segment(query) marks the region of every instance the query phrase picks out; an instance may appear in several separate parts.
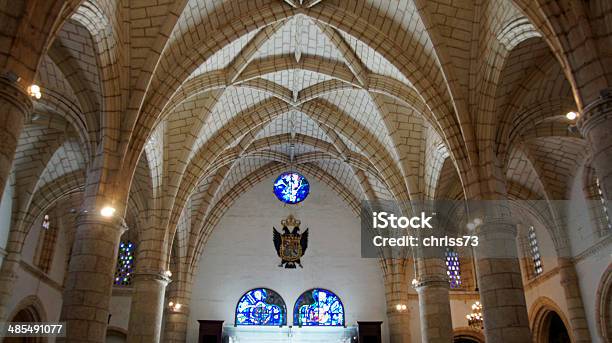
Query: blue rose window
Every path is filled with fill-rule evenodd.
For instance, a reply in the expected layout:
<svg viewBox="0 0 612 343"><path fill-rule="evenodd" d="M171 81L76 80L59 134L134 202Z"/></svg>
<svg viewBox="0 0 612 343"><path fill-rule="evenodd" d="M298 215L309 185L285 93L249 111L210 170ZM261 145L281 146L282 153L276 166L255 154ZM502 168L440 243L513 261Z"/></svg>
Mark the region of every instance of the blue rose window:
<svg viewBox="0 0 612 343"><path fill-rule="evenodd" d="M240 299L236 307L235 318L235 325L275 326L282 326L287 324L286 310L286 306L284 301L280 295L274 291L266 288L256 288L245 293Z"/></svg>
<svg viewBox="0 0 612 343"><path fill-rule="evenodd" d="M274 181L274 193L279 200L288 204L296 204L304 200L309 195L310 187L308 180L300 174L295 172L284 172Z"/></svg>

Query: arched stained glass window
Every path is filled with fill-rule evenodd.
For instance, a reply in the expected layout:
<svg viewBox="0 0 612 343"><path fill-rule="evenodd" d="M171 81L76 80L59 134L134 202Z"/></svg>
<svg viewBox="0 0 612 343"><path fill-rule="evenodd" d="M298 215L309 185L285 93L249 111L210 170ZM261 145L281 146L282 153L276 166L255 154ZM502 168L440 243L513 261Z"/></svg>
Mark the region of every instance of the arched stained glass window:
<svg viewBox="0 0 612 343"><path fill-rule="evenodd" d="M279 294L272 290L265 288L256 288L245 293L240 299L236 307L235 318L235 325L278 326L282 326L287 324L286 307L285 302Z"/></svg>
<svg viewBox="0 0 612 343"><path fill-rule="evenodd" d="M131 284L133 274L135 253L135 244L130 241L125 241L120 243L118 254L118 258L115 276L114 284L121 286L127 286Z"/></svg>
<svg viewBox="0 0 612 343"><path fill-rule="evenodd" d="M531 256L532 256L534 277L535 276L542 274L543 270L540 252L536 234L534 226L530 226L528 230L528 238Z"/></svg>
<svg viewBox="0 0 612 343"><path fill-rule="evenodd" d="M461 274L460 267L459 256L457 252L451 249L447 249L446 254L446 258L447 274L449 278L450 288L454 289L461 287Z"/></svg>
<svg viewBox="0 0 612 343"><path fill-rule="evenodd" d="M324 289L317 288L304 292L298 299L294 308L294 325L303 326L345 326L345 318L344 307L339 297L332 292Z"/></svg>

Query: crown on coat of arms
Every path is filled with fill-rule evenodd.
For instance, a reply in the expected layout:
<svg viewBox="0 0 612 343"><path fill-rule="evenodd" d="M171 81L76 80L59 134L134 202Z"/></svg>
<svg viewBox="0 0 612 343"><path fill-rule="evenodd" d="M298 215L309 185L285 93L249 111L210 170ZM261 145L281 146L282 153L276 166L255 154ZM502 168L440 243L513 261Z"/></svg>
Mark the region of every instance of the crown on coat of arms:
<svg viewBox="0 0 612 343"><path fill-rule="evenodd" d="M285 219L281 220L281 225L289 227L295 227L300 226L301 222L301 221L297 219L292 215L291 214Z"/></svg>

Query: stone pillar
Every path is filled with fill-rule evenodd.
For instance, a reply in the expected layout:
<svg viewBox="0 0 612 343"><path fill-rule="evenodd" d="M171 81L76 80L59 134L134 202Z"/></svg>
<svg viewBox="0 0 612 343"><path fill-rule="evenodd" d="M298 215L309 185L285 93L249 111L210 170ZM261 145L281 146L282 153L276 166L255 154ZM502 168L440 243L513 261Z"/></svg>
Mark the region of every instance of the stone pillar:
<svg viewBox="0 0 612 343"><path fill-rule="evenodd" d="M164 337L163 342L168 343L186 343L188 322L189 316L189 311L188 306L184 305L180 311L173 311L167 310L166 315L164 331Z"/></svg>
<svg viewBox="0 0 612 343"><path fill-rule="evenodd" d="M386 298L388 325L390 338L390 343L407 343L411 342L410 325L410 312L408 309L408 287L406 281L405 267L408 260L396 259L388 259L383 262L386 266L383 268L384 272L384 278L386 294ZM397 305L406 305L407 308L398 310Z"/></svg>
<svg viewBox="0 0 612 343"><path fill-rule="evenodd" d="M166 303L170 301L182 304L180 311L174 311L165 306L166 311L165 314L163 334L163 343L186 343L189 314L189 305L191 297L191 286L190 281L181 281L180 278L171 283L166 299Z"/></svg>
<svg viewBox="0 0 612 343"><path fill-rule="evenodd" d="M12 166L19 137L25 121L28 119L33 107L30 97L24 89L16 82L10 80L3 76L0 76L0 197L2 196L7 179Z"/></svg>
<svg viewBox="0 0 612 343"><path fill-rule="evenodd" d="M578 277L576 271L575 266L568 258L559 258L559 272L566 299L568 306L568 319L572 327L567 330L571 330L574 343L582 342L586 343L591 342L591 337L589 331L580 289Z"/></svg>
<svg viewBox="0 0 612 343"><path fill-rule="evenodd" d="M493 222L486 220L479 229L479 244L475 251L477 259L477 273L481 302L483 306L484 331L487 342L504 343L531 343L531 335L529 327L528 315L521 275L516 244L516 226L502 221Z"/></svg>
<svg viewBox="0 0 612 343"><path fill-rule="evenodd" d="M134 290L131 303L127 342L132 343L140 342L145 343L149 343L160 342L163 314L165 306L165 291L170 279L161 272L140 272L134 274L132 284Z"/></svg>
<svg viewBox="0 0 612 343"><path fill-rule="evenodd" d="M577 125L581 133L588 142L592 152L592 165L600 182L603 193L606 199L612 199L612 157L612 135L610 134L612 131L612 88L601 92L600 97L584 108L578 120Z"/></svg>
<svg viewBox="0 0 612 343"><path fill-rule="evenodd" d="M419 281L416 287L418 293L421 330L421 338L423 342L440 343L447 343L452 342L453 338L452 320L449 293L449 283L444 262L441 258L431 258L419 259Z"/></svg>
<svg viewBox="0 0 612 343"><path fill-rule="evenodd" d="M67 323L67 335L64 341L71 342L105 342L108 322L109 309L120 238L126 228L122 218L116 216L109 218L102 217L97 213L82 213L77 220L77 228L64 293L61 320Z"/></svg>
<svg viewBox="0 0 612 343"><path fill-rule="evenodd" d="M0 270L0 322L6 322L10 320L8 317L10 311L9 304L17 277L16 271L18 267L21 258L20 254L12 253L8 253L2 263Z"/></svg>

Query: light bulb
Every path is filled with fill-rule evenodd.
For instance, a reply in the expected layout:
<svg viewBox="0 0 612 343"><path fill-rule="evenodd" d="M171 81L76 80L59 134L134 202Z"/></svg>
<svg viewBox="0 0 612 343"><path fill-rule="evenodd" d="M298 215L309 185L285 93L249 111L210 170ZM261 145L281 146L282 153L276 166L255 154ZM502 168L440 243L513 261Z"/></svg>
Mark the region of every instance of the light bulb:
<svg viewBox="0 0 612 343"><path fill-rule="evenodd" d="M168 304L169 307L173 307L174 306L174 302L170 301Z"/></svg>
<svg viewBox="0 0 612 343"><path fill-rule="evenodd" d="M168 271L165 271L165 275L168 277L172 277L172 272L170 270L166 270Z"/></svg>
<svg viewBox="0 0 612 343"><path fill-rule="evenodd" d="M108 206L101 208L100 214L104 217L112 217L114 214L116 210L115 208Z"/></svg>
<svg viewBox="0 0 612 343"><path fill-rule="evenodd" d="M176 303L174 307L175 310L178 311L181 309L182 305L180 303Z"/></svg>
<svg viewBox="0 0 612 343"><path fill-rule="evenodd" d="M40 99L41 97L41 90L39 86L35 84L32 85L28 87L28 92L30 96L36 98L36 99Z"/></svg>
<svg viewBox="0 0 612 343"><path fill-rule="evenodd" d="M571 111L566 113L566 118L573 121L574 120L578 117L578 113L573 111Z"/></svg>
<svg viewBox="0 0 612 343"><path fill-rule="evenodd" d="M397 304L396 306L396 310L399 311L401 311L402 305L401 304Z"/></svg>

